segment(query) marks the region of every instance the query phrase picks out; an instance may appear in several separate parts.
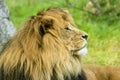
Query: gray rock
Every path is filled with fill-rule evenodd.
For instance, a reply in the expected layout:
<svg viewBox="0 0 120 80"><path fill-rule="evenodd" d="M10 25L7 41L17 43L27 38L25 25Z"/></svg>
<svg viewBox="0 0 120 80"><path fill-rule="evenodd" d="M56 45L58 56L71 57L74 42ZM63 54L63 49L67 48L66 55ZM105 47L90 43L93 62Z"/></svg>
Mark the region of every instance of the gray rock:
<svg viewBox="0 0 120 80"><path fill-rule="evenodd" d="M1 52L4 46L14 34L15 34L16 30L13 24L9 19L9 13L8 8L4 2L4 0L0 0L0 50Z"/></svg>
<svg viewBox="0 0 120 80"><path fill-rule="evenodd" d="M3 0L0 0L0 18L8 18L9 17L9 13L8 8L4 2Z"/></svg>

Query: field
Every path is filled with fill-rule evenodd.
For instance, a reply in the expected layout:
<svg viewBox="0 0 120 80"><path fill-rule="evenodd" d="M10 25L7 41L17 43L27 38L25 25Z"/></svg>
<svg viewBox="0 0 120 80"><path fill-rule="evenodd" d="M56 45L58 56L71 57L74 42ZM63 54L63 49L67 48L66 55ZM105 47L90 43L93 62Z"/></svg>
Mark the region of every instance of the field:
<svg viewBox="0 0 120 80"><path fill-rule="evenodd" d="M31 15L36 15L36 13L40 10L44 10L50 7L67 7L74 18L75 22L80 29L85 31L87 32L89 36L88 43L88 54L89 55L85 56L84 61L86 63L94 64L109 65L120 65L120 16L118 17L111 15L111 16L106 14L106 15L95 16L91 15L87 12L83 10L83 7L87 4L88 0L78 0L79 1L77 2L73 2L77 0L69 0L73 3L75 3L76 6L77 4L77 8L76 8L69 6L70 5L66 3L65 0L11 0L6 0L6 4L8 5L10 12L10 18L13 22L17 29L19 29L25 21L29 19ZM118 1L120 2L119 0Z"/></svg>

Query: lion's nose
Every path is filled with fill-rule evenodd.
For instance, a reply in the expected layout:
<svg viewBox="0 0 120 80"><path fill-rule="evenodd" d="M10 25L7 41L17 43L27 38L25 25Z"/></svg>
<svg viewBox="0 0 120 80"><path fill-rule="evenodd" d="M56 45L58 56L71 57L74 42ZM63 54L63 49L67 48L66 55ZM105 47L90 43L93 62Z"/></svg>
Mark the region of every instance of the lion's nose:
<svg viewBox="0 0 120 80"><path fill-rule="evenodd" d="M82 35L82 39L83 38L87 40L88 39L88 35L86 34Z"/></svg>

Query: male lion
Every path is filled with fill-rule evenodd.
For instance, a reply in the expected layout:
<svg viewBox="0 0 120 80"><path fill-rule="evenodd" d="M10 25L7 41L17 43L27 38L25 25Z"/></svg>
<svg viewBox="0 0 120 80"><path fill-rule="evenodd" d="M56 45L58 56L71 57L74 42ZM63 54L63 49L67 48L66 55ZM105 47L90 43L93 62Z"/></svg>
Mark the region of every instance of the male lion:
<svg viewBox="0 0 120 80"><path fill-rule="evenodd" d="M83 68L82 69L81 59L81 55L86 53L87 51L86 47L87 43L86 41L87 37L88 37L86 33L74 27L75 25L71 16L67 10L65 9L47 9L49 10L39 12L37 15L32 17L24 26L21 30L17 32L15 36L10 40L0 55L0 80L120 80L120 68L118 67L114 67L110 66L106 67L96 66L83 66Z"/></svg>
<svg viewBox="0 0 120 80"><path fill-rule="evenodd" d="M87 49L86 48L86 44L87 34L84 32L74 27L75 26L72 18L68 11L65 9L47 9L49 10L39 12L36 16L34 16L28 21L26 23L22 29L16 33L16 34L8 43L2 52L0 56L0 70L1 68L0 76L0 80L86 80L86 78L84 72L81 67L81 56L79 56L83 53L86 53Z"/></svg>

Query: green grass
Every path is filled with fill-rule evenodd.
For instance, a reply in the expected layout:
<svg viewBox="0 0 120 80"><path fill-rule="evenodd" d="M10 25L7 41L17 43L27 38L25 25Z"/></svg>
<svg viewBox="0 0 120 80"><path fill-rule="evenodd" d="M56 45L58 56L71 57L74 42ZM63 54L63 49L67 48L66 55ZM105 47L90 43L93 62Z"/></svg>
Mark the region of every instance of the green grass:
<svg viewBox="0 0 120 80"><path fill-rule="evenodd" d="M75 21L79 28L85 31L89 34L88 45L89 54L85 57L85 63L97 64L106 65L120 65L120 35L119 37L120 31L120 21L119 19L115 19L115 17L109 16L108 15L94 16L89 15L87 14L89 13L82 11L83 6L85 6L85 5L88 0L79 0L81 1L77 2L77 7L78 7L81 9L69 8L69 10L73 16L75 20ZM39 10L43 10L48 8L51 7L69 7L65 2L65 0L11 0L6 0L6 2L8 6L11 13L10 14L10 18L13 22L18 30L24 22L29 19L29 17L36 14ZM72 1L74 4L74 0L69 0Z"/></svg>

